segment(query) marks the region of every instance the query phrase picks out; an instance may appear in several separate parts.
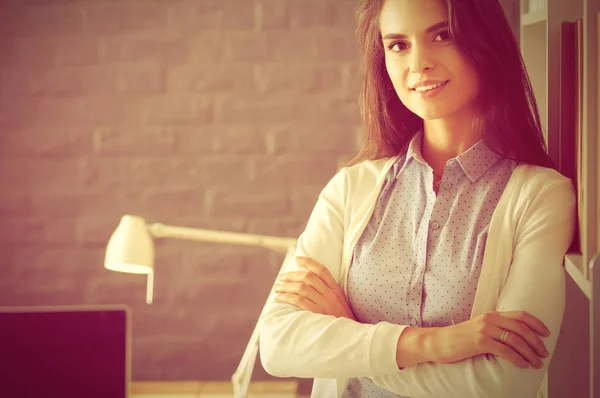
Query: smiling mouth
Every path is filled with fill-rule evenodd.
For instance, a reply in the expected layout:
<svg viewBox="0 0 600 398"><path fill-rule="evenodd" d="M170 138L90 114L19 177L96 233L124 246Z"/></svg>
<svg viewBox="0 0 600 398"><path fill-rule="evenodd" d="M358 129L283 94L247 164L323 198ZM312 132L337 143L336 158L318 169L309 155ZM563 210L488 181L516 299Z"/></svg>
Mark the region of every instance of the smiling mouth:
<svg viewBox="0 0 600 398"><path fill-rule="evenodd" d="M450 81L448 80L439 84L433 85L436 86L432 88L424 91L417 90L416 88L412 88L409 90L419 93L426 93L433 90L443 87Z"/></svg>

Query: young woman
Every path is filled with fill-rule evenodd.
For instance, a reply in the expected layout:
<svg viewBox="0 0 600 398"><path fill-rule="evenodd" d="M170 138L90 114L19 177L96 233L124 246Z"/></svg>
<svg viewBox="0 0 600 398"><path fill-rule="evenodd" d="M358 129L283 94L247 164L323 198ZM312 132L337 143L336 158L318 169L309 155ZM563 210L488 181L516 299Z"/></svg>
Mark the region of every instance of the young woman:
<svg viewBox="0 0 600 398"><path fill-rule="evenodd" d="M358 9L358 38L363 57L363 85L360 102L366 130L365 146L353 162L336 174L321 193L297 247L297 258L284 268L261 320L260 353L264 368L275 376L316 378L311 397L417 397L446 398L491 397L534 398L555 350L565 304L565 276L561 263L574 234L575 200L572 182L554 170L546 154L537 108L516 40L497 0L361 0Z"/></svg>

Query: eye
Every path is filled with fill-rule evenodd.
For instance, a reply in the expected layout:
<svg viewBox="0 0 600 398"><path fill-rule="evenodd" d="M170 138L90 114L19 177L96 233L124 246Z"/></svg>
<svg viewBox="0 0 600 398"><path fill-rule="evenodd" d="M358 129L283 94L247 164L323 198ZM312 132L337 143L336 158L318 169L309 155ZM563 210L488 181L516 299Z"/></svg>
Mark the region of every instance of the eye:
<svg viewBox="0 0 600 398"><path fill-rule="evenodd" d="M448 30L445 30L438 32L436 36L434 37L436 38L441 36L445 36L447 38L437 41L446 41L451 39L451 36L449 31Z"/></svg>
<svg viewBox="0 0 600 398"><path fill-rule="evenodd" d="M402 42L393 42L388 46L388 50L390 50L394 52L400 52L406 49L404 46L404 48L400 48L400 46L398 50L393 50L394 47L402 45L406 46L406 43Z"/></svg>

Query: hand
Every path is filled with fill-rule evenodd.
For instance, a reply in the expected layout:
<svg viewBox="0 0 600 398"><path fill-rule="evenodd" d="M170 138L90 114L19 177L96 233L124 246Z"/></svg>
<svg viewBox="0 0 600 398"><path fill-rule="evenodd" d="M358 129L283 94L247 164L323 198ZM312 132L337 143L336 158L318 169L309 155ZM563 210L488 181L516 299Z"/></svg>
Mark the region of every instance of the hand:
<svg viewBox="0 0 600 398"><path fill-rule="evenodd" d="M327 268L321 264L309 258L303 257L296 257L296 263L302 267L306 268L306 270L288 272L280 275L276 284L273 290L278 293L277 298L283 301L294 305L302 309L316 313L338 317L345 317L354 320L356 320L343 292Z"/></svg>
<svg viewBox="0 0 600 398"><path fill-rule="evenodd" d="M535 317L524 311L501 312L493 311L481 315L473 319L447 327L439 328L434 342L435 362L449 363L458 361L478 355L489 353L505 358L521 368L529 368L529 363L540 369L544 365L538 358L547 356L544 344L537 335L548 337L551 333L544 324Z"/></svg>

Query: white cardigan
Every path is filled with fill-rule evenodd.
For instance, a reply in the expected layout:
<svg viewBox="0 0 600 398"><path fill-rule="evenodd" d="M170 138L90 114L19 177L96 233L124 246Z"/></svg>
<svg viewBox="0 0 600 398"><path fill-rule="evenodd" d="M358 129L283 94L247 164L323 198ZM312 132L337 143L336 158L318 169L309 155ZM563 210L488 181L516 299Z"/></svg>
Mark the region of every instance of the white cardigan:
<svg viewBox="0 0 600 398"><path fill-rule="evenodd" d="M368 376L377 384L397 394L418 398L474 398L489 397L534 398L552 358L561 326L565 304L565 276L563 258L573 238L576 215L576 201L571 180L551 169L528 165L518 165L515 169L491 219L481 272L470 319L490 311L526 311L537 317L549 327L552 333L550 337L542 339L550 355L543 359L543 369L522 369L505 359L491 354L481 355L450 364L427 362L399 370L396 361L396 347L400 335L407 326L388 323L364 324L348 319L305 311L270 296L263 311L260 329L260 356L263 367L271 376L315 378L311 398L340 398L349 377ZM343 169L334 176L321 193L304 231L298 239L297 255L310 257L327 267L346 293L348 270L354 248L373 211L387 172L397 157L364 162ZM284 265L283 272L301 268L292 261Z"/></svg>

